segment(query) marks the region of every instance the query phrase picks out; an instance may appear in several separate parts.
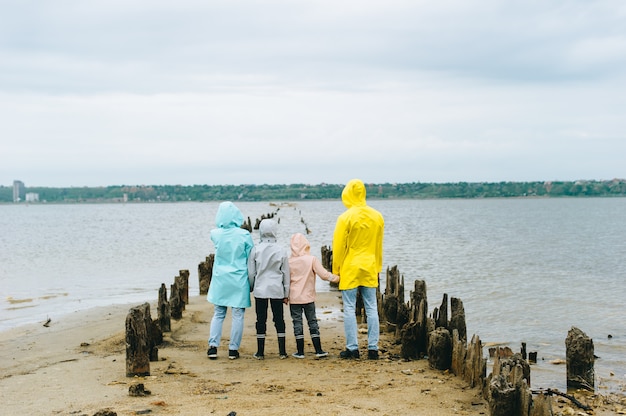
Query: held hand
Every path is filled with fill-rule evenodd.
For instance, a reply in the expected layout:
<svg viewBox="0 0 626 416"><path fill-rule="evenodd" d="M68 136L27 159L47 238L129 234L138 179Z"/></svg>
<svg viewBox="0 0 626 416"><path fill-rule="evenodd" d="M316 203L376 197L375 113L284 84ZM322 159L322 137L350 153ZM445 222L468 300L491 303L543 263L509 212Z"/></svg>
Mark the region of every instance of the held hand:
<svg viewBox="0 0 626 416"><path fill-rule="evenodd" d="M284 304L287 305L289 301L289 300L288 298L284 298L283 301Z"/></svg>

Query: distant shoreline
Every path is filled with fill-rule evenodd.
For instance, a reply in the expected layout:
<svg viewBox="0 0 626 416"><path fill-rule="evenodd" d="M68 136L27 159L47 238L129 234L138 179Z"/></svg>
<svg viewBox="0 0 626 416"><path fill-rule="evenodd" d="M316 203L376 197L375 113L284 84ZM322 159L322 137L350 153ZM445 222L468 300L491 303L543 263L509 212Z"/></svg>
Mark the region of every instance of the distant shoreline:
<svg viewBox="0 0 626 416"><path fill-rule="evenodd" d="M307 201L340 200L343 185L322 183L315 185L302 184L280 185L142 185L133 186L121 185L94 187L29 187L25 186L19 202L14 202L14 187L0 186L0 204L91 203L198 202L220 201L227 200L244 202L283 201ZM366 185L368 200L457 199L518 198L626 197L626 179L604 180L508 182L406 183L370 183Z"/></svg>

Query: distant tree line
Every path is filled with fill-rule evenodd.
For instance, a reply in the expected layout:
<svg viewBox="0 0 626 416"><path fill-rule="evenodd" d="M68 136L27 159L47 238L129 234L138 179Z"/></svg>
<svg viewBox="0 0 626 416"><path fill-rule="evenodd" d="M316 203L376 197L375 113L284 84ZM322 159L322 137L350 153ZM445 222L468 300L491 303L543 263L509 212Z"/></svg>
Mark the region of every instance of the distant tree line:
<svg viewBox="0 0 626 416"><path fill-rule="evenodd" d="M208 201L267 201L278 200L282 201L339 199L344 185L334 184L324 184L310 185L302 184L280 185L266 185L159 185L88 187L27 187L26 192L39 194L39 203L94 203ZM397 183L367 184L367 193L369 199L425 199L448 198L500 198L525 197L626 197L626 179L615 179L604 181L589 180L571 181L525 182L494 182L422 183L418 182L406 183ZM13 203L13 188L9 186L0 186L0 203Z"/></svg>

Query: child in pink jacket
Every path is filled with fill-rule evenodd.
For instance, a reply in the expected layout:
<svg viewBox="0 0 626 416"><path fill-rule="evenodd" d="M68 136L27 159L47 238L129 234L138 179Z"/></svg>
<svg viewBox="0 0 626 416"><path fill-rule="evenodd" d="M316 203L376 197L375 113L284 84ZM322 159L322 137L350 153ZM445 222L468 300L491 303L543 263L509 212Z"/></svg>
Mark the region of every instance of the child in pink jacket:
<svg viewBox="0 0 626 416"><path fill-rule="evenodd" d="M322 351L319 328L316 316L315 298L316 294L315 285L316 274L324 280L335 283L339 282L339 277L326 270L315 256L311 255L309 242L303 234L297 233L291 237L291 257L289 258L290 282L289 303L296 341L297 351L292 357L304 359L304 337L302 312L306 317L315 351L316 357L320 358L328 356L328 352Z"/></svg>

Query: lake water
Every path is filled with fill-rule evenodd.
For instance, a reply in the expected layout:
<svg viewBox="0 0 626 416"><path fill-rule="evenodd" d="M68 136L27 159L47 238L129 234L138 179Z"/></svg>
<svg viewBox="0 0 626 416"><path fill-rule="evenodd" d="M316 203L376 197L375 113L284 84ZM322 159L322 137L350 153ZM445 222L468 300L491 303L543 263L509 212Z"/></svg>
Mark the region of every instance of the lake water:
<svg viewBox="0 0 626 416"><path fill-rule="evenodd" d="M594 339L597 385L623 392L626 378L626 198L578 199L400 200L369 202L385 216L384 267L396 265L404 276L407 295L416 279L427 281L429 313L440 304L444 293L463 300L469 336L476 333L484 343L503 343L518 351L522 342L526 342L528 351L538 351L539 363L532 368L532 388L550 387L565 390L565 366L549 364L553 360L565 358L565 340L568 330L574 325ZM159 204L0 205L0 330L61 317L68 313L97 306L155 300L161 283L171 284L181 269L190 269L190 294L198 294L197 266L214 250L209 238L218 202ZM321 245L330 245L336 218L344 209L340 201L299 201L279 208L280 238L287 248L290 234L308 229L313 253L319 256ZM236 204L251 221L278 208L266 202ZM326 282L318 282L318 291L330 290Z"/></svg>

